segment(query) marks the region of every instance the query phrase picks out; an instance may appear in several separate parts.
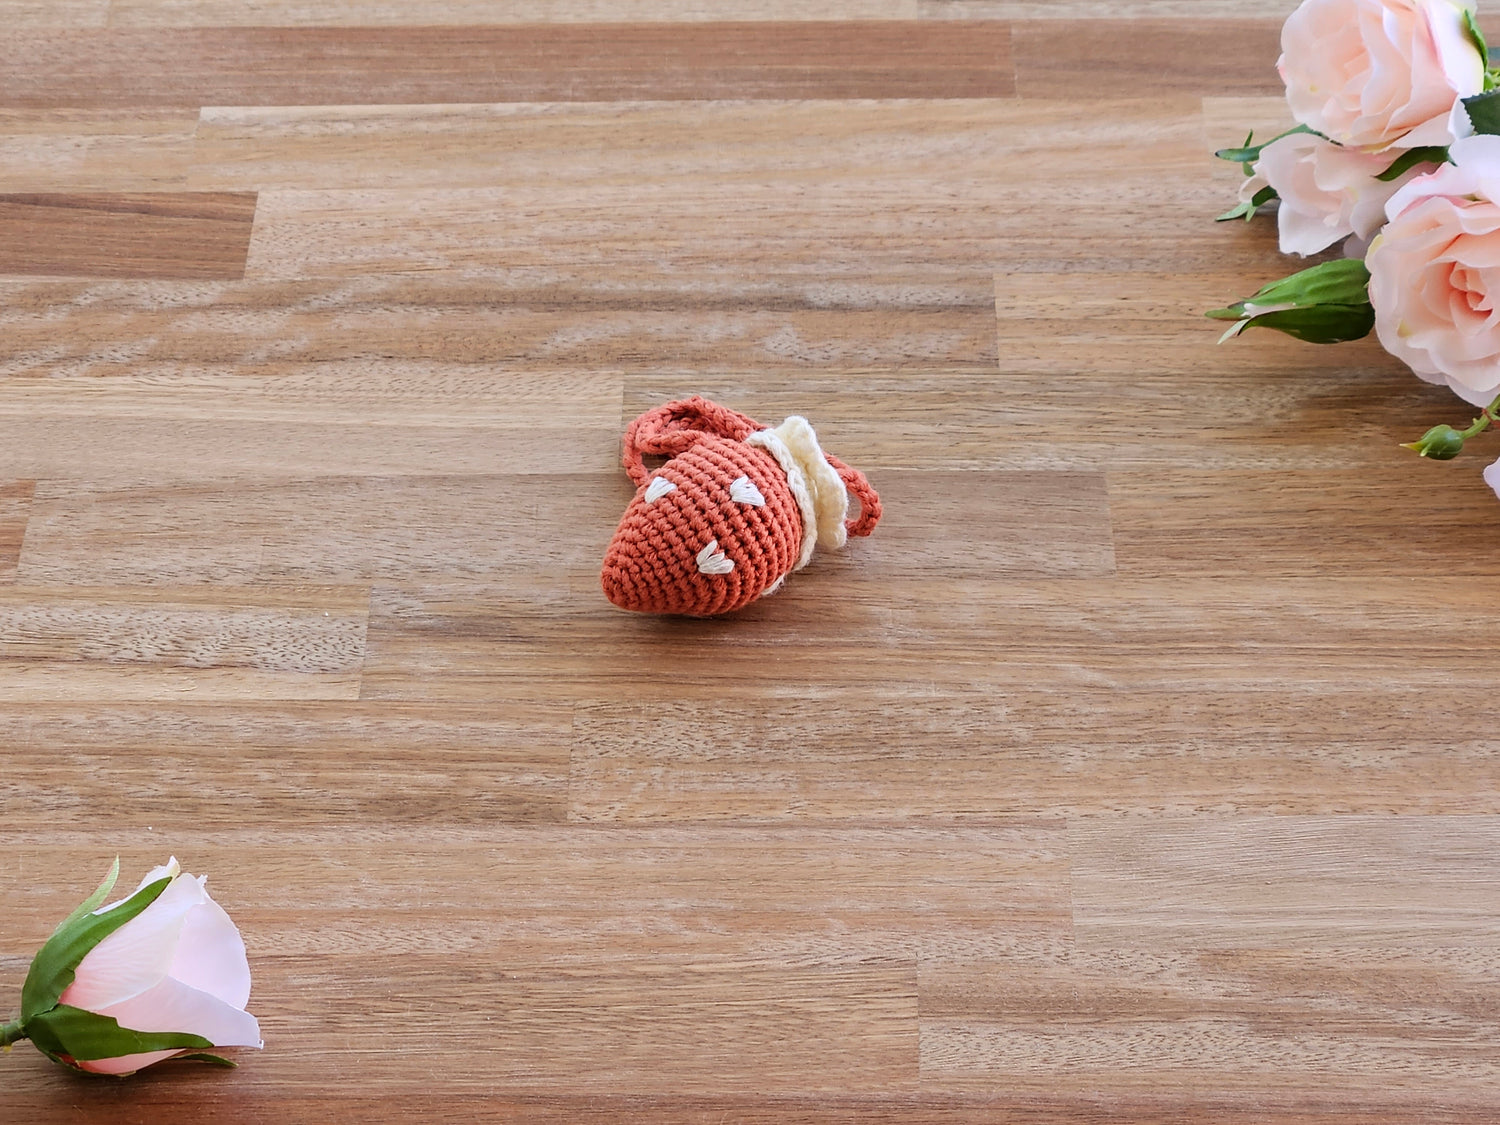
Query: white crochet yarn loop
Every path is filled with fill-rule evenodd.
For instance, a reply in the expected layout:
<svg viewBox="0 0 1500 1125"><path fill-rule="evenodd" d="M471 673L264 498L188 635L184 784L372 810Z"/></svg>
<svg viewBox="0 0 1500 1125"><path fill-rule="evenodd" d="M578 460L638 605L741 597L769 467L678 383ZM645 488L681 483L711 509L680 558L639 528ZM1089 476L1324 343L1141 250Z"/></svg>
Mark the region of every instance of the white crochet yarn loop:
<svg viewBox="0 0 1500 1125"><path fill-rule="evenodd" d="M803 534L799 558L793 569L799 570L807 565L817 544L832 550L843 547L847 541L848 491L842 479L823 454L812 426L804 417L793 415L777 427L752 433L746 440L748 444L765 449L776 459L785 473L802 518Z"/></svg>

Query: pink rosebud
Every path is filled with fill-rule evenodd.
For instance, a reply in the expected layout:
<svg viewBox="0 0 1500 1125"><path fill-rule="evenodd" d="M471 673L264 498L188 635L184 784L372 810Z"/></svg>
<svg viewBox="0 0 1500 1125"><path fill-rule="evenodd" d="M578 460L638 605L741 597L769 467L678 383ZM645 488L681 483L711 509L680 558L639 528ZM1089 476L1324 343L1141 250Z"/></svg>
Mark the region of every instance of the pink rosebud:
<svg viewBox="0 0 1500 1125"><path fill-rule="evenodd" d="M1484 91L1484 60L1466 25L1465 15L1473 12L1473 3L1456 0L1305 0L1282 26L1282 53L1277 65L1286 87L1288 102L1295 119L1340 144L1373 148L1443 146L1451 140L1449 117L1457 100Z"/></svg>
<svg viewBox="0 0 1500 1125"><path fill-rule="evenodd" d="M1478 135L1454 142L1451 152L1452 163L1406 183L1387 203L1388 222L1366 256L1376 331L1382 345L1426 381L1448 386L1458 395L1474 405L1487 406L1500 392L1500 136Z"/></svg>
<svg viewBox="0 0 1500 1125"><path fill-rule="evenodd" d="M1385 221L1385 204L1400 186L1419 173L1414 168L1397 180L1382 182L1376 178L1392 164L1394 154L1373 154L1360 149L1340 146L1312 133L1292 133L1265 145L1253 170L1276 191L1280 201L1277 212L1280 251L1305 256L1314 254L1353 234L1362 241L1370 240Z"/></svg>
<svg viewBox="0 0 1500 1125"><path fill-rule="evenodd" d="M257 1020L244 1010L249 997L251 981L244 945L237 927L204 890L205 878L183 874L175 858L145 876L141 888L168 876L172 881L148 908L100 941L77 965L73 980L59 998L62 1004L115 1019L119 1026L137 1031L186 1033L199 1036L217 1046L262 1046ZM102 1074L127 1074L185 1051L165 1050L75 1062L80 1068Z"/></svg>

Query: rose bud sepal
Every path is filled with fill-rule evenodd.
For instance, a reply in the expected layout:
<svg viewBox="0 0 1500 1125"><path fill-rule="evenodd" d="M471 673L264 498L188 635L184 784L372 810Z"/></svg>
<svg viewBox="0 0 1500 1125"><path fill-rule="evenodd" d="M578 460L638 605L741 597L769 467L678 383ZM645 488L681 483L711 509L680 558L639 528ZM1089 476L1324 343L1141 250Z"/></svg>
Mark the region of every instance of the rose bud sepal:
<svg viewBox="0 0 1500 1125"><path fill-rule="evenodd" d="M1369 273L1360 259L1341 259L1317 265L1266 285L1252 297L1206 314L1209 318L1237 321L1221 338L1221 343L1253 326L1276 329L1301 340L1314 343L1336 343L1365 337L1374 327L1374 311L1368 296Z"/></svg>
<svg viewBox="0 0 1500 1125"><path fill-rule="evenodd" d="M1455 458L1464 448L1464 435L1448 424L1439 424L1430 429L1416 441L1403 444L1403 448L1409 449L1424 457L1434 460L1447 460Z"/></svg>

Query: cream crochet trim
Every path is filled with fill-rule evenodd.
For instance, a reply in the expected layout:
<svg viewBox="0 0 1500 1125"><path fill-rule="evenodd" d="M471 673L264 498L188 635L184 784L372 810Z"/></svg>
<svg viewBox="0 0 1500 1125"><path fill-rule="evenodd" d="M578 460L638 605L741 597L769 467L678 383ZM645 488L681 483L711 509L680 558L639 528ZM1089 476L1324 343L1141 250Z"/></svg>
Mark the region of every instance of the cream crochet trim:
<svg viewBox="0 0 1500 1125"><path fill-rule="evenodd" d="M753 432L746 440L748 444L766 449L778 462L785 473L802 517L803 529L801 552L794 569L802 569L811 558L816 544L832 550L843 547L847 541L848 493L842 479L825 457L812 427L804 417L789 416L779 427Z"/></svg>

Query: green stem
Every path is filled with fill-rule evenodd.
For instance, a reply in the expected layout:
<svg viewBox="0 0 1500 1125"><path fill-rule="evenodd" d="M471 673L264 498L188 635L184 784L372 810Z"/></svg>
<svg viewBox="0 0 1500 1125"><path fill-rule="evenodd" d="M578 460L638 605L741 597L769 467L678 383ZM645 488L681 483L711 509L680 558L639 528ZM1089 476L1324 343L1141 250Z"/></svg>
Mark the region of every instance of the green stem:
<svg viewBox="0 0 1500 1125"><path fill-rule="evenodd" d="M1500 423L1500 416L1496 416L1496 411L1500 409L1500 397L1497 398L1484 408L1480 416L1474 420L1468 429L1460 432L1460 436L1466 440L1477 435L1485 430L1492 424Z"/></svg>
<svg viewBox="0 0 1500 1125"><path fill-rule="evenodd" d="M8 1049L15 1042L28 1038L19 1019L0 1027L0 1048Z"/></svg>

